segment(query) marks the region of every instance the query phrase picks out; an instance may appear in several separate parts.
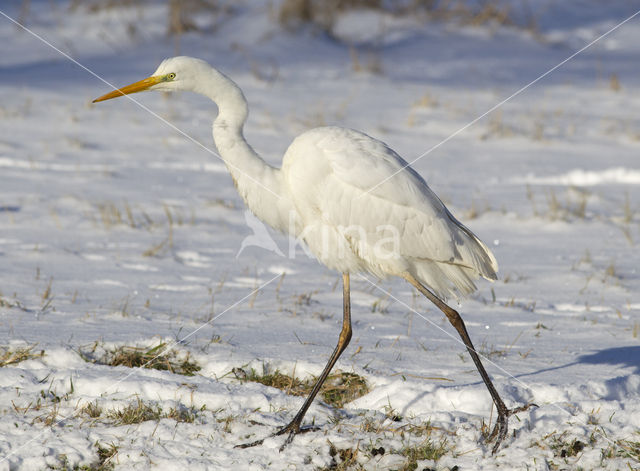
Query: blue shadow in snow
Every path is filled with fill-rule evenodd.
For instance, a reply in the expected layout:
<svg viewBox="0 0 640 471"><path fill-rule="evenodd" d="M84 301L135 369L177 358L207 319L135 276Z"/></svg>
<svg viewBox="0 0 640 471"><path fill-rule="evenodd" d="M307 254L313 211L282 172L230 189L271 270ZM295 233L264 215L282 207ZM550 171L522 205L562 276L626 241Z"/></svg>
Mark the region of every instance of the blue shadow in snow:
<svg viewBox="0 0 640 471"><path fill-rule="evenodd" d="M640 374L640 346L625 346L623 347L619 347L606 349L590 354L580 356L574 364L585 364L603 365L601 364L617 365L623 367L635 367L634 374Z"/></svg>
<svg viewBox="0 0 640 471"><path fill-rule="evenodd" d="M604 349L593 353L582 355L572 362L526 373L516 374L514 378L522 378L571 367L591 365L611 365L610 373L615 376L603 381L607 392L600 397L604 400L622 400L630 395L638 394L637 382L632 377L640 374L640 346L634 345ZM443 385L442 388L457 388L474 385L482 384L481 380L473 382ZM535 397L525 397L511 397L508 399L523 403L530 401L535 402ZM410 402L408 406L416 402L429 393L425 392ZM615 371L630 367L635 369L631 372L621 370L617 375ZM590 379L589 375L585 375L585 382Z"/></svg>

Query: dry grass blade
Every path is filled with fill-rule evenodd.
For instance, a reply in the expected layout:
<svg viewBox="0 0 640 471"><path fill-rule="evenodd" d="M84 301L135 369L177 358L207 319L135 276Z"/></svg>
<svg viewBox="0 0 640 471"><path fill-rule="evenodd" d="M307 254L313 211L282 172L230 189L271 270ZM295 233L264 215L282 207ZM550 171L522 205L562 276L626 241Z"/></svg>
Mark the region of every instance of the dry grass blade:
<svg viewBox="0 0 640 471"><path fill-rule="evenodd" d="M19 347L13 349L9 347L0 347L0 367L4 367L8 365L15 364L31 359L43 357L45 353L43 349L38 352L32 352L36 345L36 344L25 347Z"/></svg>

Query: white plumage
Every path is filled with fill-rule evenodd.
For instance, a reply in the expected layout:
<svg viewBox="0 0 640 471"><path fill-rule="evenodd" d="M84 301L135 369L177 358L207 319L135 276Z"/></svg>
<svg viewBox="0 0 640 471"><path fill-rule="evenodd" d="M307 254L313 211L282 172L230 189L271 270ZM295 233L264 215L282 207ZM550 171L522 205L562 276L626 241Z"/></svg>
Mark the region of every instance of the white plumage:
<svg viewBox="0 0 640 471"><path fill-rule="evenodd" d="M270 166L249 146L243 135L243 127L248 115L247 101L236 84L204 61L187 57L176 57L163 61L152 76L97 98L95 102L145 90L183 90L196 92L211 98L218 106L218 115L213 124L214 140L240 194L253 213L267 224L305 242L321 263L343 273L343 325L337 346L309 396L293 420L273 435L288 433L287 445L299 431L306 411L351 338L350 273L369 272L381 277L392 275L403 277L442 310L461 337L491 395L498 412L496 425L489 439L496 438L493 453L507 434L509 414L527 409L530 405L511 410L507 409L481 363L459 314L442 301L447 296L472 293L476 288L473 281L481 277L496 280L497 263L492 253L472 232L455 219L422 178L399 156L385 144L361 132L337 127L320 127L304 133L295 139L286 152L280 169ZM263 440L258 440L242 446L259 445Z"/></svg>
<svg viewBox="0 0 640 471"><path fill-rule="evenodd" d="M480 276L492 280L496 279L497 263L490 250L452 215L423 179L397 154L383 143L361 132L337 127L321 127L306 132L295 139L285 154L282 167L284 182L282 194L290 199L303 226L307 228L305 240L316 256L328 267L344 272L368 271L378 276L401 275L408 271L415 277L444 297L454 294L454 289L465 295L475 290L474 280ZM397 252L386 257L375 257L374 246L383 238L393 239L392 228L397 230ZM352 254L324 251L323 238L330 234L338 240L325 242L331 247L352 247ZM379 226L390 226L388 231L381 231ZM353 228L342 232L340 228Z"/></svg>

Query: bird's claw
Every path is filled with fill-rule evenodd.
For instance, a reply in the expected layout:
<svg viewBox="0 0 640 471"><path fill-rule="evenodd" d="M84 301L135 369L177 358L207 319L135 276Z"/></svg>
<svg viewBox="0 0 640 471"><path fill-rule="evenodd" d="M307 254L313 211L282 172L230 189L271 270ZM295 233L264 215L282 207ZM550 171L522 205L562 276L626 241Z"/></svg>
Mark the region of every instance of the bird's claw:
<svg viewBox="0 0 640 471"><path fill-rule="evenodd" d="M290 444L293 440L296 435L314 431L320 430L320 427L316 426L308 426L302 427L298 424L291 423L272 435L275 436L283 435L287 433L289 434L279 449L280 452L282 452L286 446Z"/></svg>
<svg viewBox="0 0 640 471"><path fill-rule="evenodd" d="M288 436L278 450L281 452L285 449L285 447L291 443L296 435L312 431L316 431L320 429L320 427L314 426L309 426L301 427L299 423L294 421L265 438L248 443L236 445L234 448L248 448L262 444L266 438L274 437L287 434L288 432Z"/></svg>
<svg viewBox="0 0 640 471"><path fill-rule="evenodd" d="M538 405L534 403L530 403L513 409L499 408L497 421L490 435L486 439L487 443L496 440L492 449L492 454L496 453L500 445L507 435L508 429L508 419L510 416L520 412L524 412L532 407L538 407Z"/></svg>
<svg viewBox="0 0 640 471"><path fill-rule="evenodd" d="M266 439L262 438L264 439L257 440L253 442L239 444L234 446L234 448L246 448L253 447L259 445L261 445L264 441Z"/></svg>

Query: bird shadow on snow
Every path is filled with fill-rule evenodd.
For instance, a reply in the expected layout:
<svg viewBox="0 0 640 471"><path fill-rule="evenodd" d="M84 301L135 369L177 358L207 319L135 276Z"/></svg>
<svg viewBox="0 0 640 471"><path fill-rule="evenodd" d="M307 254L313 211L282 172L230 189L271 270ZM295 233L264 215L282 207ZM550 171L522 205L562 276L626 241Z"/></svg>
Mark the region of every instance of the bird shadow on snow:
<svg viewBox="0 0 640 471"><path fill-rule="evenodd" d="M622 365L622 367L631 367L635 369L633 374L640 374L640 346L626 346L624 347L608 348L589 355L583 355L578 358L577 364L599 364Z"/></svg>
<svg viewBox="0 0 640 471"><path fill-rule="evenodd" d="M572 366L589 364L594 365L602 365L606 364L613 365L619 365L619 368L634 368L633 374L640 374L640 346L625 346L623 347L609 348L598 351L594 353L579 356L577 360L563 365L555 366L517 375L514 376L517 378L535 375L551 371L567 368Z"/></svg>
<svg viewBox="0 0 640 471"><path fill-rule="evenodd" d="M603 381L606 393L600 395L602 400L620 400L624 397L638 393L640 384L640 346L626 346L622 347L610 348L579 356L576 361L527 373L518 374L513 377L520 378L576 366L594 365L611 365L610 373L614 374L619 370L619 374ZM509 400L525 403L531 401L541 400L541 398L536 399L535 388L528 388L530 396L523 392L519 393L515 389L510 391ZM455 389L482 384L482 380L465 384L445 385L438 387ZM426 396L433 393L433 391L425 391L408 403L405 408L417 403ZM585 376L585 382L598 378L590 376ZM626 368L634 368L631 372Z"/></svg>
<svg viewBox="0 0 640 471"><path fill-rule="evenodd" d="M610 365L609 373L613 376L603 381L606 390L606 394L601 394L601 400L618 400L630 394L637 394L640 383L640 346L624 346L604 349L592 353L579 356L575 361L561 365L537 370L532 372L516 375L517 378L532 376L551 371L578 366L595 365L593 366ZM585 372L584 383L599 379ZM630 373L628 368L634 368Z"/></svg>
<svg viewBox="0 0 640 471"><path fill-rule="evenodd" d="M640 385L640 346L626 346L601 350L592 354L579 356L577 363L582 365L586 364L601 365L617 365L611 372L613 373L624 368L634 368L630 375L627 371L620 371L621 374L603 381L608 393L601 398L607 400L620 400L631 395L638 394Z"/></svg>

